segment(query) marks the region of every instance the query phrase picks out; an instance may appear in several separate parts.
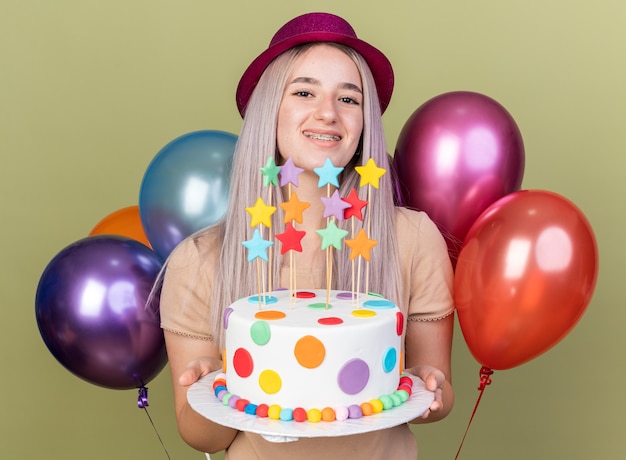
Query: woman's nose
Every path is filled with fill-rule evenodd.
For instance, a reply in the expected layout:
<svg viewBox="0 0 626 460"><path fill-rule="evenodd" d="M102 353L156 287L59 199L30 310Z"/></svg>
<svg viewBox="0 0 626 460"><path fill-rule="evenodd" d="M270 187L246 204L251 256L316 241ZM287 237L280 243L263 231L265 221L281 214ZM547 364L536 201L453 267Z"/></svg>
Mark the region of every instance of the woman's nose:
<svg viewBox="0 0 626 460"><path fill-rule="evenodd" d="M337 117L337 113L334 99L329 97L327 98L324 97L319 99L316 107L315 114L316 119L321 120L327 123L330 123L335 121Z"/></svg>

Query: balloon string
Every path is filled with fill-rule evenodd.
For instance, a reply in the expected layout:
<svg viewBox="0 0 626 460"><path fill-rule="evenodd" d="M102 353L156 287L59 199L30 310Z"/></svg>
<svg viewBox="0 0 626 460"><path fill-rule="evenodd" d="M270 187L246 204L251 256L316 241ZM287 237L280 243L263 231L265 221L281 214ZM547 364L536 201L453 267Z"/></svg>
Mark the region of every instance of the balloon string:
<svg viewBox="0 0 626 460"><path fill-rule="evenodd" d="M482 366L479 373L480 377L480 384L478 388L480 392L473 410L469 421L454 460L457 460L460 453L469 430L470 426L477 411L480 402L486 387L492 383L490 376L493 374L493 370L487 367Z"/></svg>
<svg viewBox="0 0 626 460"><path fill-rule="evenodd" d="M171 458L153 421L147 409L148 403L148 387L140 387L138 392L139 392L137 404L139 408L144 410L150 422L161 445L168 460L171 460Z"/></svg>

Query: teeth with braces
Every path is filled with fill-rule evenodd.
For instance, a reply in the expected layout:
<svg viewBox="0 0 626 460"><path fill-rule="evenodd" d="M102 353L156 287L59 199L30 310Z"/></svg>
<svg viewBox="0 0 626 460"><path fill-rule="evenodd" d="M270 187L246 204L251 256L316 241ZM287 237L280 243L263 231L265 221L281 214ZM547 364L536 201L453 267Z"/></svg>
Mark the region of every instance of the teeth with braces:
<svg viewBox="0 0 626 460"><path fill-rule="evenodd" d="M326 140L339 141L341 137L337 136L314 133L306 133L307 137L322 140Z"/></svg>

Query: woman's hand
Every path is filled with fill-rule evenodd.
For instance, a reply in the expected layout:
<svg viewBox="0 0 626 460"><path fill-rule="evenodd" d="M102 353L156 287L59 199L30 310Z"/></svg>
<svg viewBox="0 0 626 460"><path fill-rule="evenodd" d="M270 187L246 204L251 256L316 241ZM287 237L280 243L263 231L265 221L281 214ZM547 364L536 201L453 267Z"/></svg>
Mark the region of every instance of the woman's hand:
<svg viewBox="0 0 626 460"><path fill-rule="evenodd" d="M222 369L222 361L218 359L210 357L202 357L189 362L185 369L183 370L178 379L179 384L186 387L196 382L201 378L216 370Z"/></svg>
<svg viewBox="0 0 626 460"><path fill-rule="evenodd" d="M425 388L429 391L434 392L434 399L429 408L422 414L421 418L426 419L430 416L431 412L437 412L442 410L444 406L443 397L443 390L446 379L443 372L431 366L423 365L419 365L405 371L422 379L425 383Z"/></svg>

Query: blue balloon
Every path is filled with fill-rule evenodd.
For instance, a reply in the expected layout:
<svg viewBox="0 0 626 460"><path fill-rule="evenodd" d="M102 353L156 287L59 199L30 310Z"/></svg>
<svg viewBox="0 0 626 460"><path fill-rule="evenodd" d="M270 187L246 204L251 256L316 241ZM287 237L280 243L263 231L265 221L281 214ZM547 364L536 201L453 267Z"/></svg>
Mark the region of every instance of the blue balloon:
<svg viewBox="0 0 626 460"><path fill-rule="evenodd" d="M237 136L226 132L210 130L204 130L189 133L173 140L159 151L148 167L141 185L139 200L140 215L146 235L155 252L164 258L186 237L201 229L217 222L223 217L227 209L232 163Z"/></svg>
<svg viewBox="0 0 626 460"><path fill-rule="evenodd" d="M153 285L162 266L162 260L143 243L121 236L98 235L85 238L66 247L49 262L39 281L35 302L36 319L41 336L52 355L68 370L89 383L112 389L130 389L144 386L162 370L167 361L164 338L160 323L157 298L150 308L145 308Z"/></svg>

